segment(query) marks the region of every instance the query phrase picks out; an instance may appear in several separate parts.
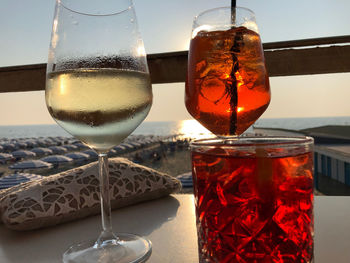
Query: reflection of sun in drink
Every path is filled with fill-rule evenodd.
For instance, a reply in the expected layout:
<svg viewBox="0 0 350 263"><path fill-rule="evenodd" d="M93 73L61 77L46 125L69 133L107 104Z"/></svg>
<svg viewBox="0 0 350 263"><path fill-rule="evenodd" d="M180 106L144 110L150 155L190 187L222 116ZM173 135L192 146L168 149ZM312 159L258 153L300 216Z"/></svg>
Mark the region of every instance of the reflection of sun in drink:
<svg viewBox="0 0 350 263"><path fill-rule="evenodd" d="M138 56L146 56L146 53L144 48L143 43L139 43L141 44L138 46L136 51Z"/></svg>
<svg viewBox="0 0 350 263"><path fill-rule="evenodd" d="M184 135L186 137L190 137L194 139L205 138L211 137L214 136L212 133L205 128L198 122L195 120L184 120L180 122L179 133Z"/></svg>
<svg viewBox="0 0 350 263"><path fill-rule="evenodd" d="M180 50L188 50L190 45L190 39L186 39L183 43L181 48L180 46Z"/></svg>
<svg viewBox="0 0 350 263"><path fill-rule="evenodd" d="M238 113L242 111L244 111L244 107L237 107L237 113ZM232 113L231 108L229 108L225 111L228 113L231 113L231 111Z"/></svg>

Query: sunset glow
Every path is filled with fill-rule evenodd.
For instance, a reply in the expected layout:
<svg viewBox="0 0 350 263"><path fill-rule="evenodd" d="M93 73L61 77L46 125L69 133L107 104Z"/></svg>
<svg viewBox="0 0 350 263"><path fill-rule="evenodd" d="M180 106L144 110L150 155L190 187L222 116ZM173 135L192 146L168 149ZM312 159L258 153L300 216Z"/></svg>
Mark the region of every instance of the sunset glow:
<svg viewBox="0 0 350 263"><path fill-rule="evenodd" d="M198 122L195 120L184 120L180 122L179 133L182 134L187 137L190 137L198 139L201 138L209 137L213 136L213 134L205 128Z"/></svg>

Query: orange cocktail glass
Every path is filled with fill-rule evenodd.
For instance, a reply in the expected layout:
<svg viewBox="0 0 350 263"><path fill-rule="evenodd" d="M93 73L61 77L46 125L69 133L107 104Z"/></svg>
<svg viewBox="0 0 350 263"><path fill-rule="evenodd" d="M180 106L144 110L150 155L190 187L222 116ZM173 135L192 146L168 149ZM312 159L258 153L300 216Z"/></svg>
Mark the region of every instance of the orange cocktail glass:
<svg viewBox="0 0 350 263"><path fill-rule="evenodd" d="M240 135L254 123L268 107L270 100L270 88L260 36L258 34L253 12L243 8L237 9L235 23L226 19L231 17L226 14L230 9L218 8L203 13L194 20L193 34L190 45L185 98L185 102L188 112L205 127L218 136L225 136Z"/></svg>

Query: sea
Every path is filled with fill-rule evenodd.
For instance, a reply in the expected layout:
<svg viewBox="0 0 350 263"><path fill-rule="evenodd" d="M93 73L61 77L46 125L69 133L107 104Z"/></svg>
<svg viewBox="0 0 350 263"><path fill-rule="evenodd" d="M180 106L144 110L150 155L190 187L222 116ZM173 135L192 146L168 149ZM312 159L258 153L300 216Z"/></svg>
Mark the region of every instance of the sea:
<svg viewBox="0 0 350 263"><path fill-rule="evenodd" d="M157 135L161 136L172 135L177 135L181 134L190 137L200 137L209 135L211 133L194 120L183 120L181 121L144 122L131 134L138 135ZM254 127L261 128L267 128L284 129L296 131L304 129L329 125L339 125L350 126L350 116L343 117L328 117L306 118L282 118L260 119L254 124ZM0 138L25 138L40 137L59 136L70 137L72 136L56 124L51 124L49 125L30 125L8 126L0 126Z"/></svg>

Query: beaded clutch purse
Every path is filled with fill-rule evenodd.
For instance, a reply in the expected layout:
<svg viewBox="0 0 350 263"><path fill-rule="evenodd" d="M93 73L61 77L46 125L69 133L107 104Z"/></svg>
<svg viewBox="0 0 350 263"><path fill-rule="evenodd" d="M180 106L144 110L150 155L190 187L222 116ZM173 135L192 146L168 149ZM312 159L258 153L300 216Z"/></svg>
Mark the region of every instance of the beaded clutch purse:
<svg viewBox="0 0 350 263"><path fill-rule="evenodd" d="M49 176L39 180L22 184L0 192L0 206L1 218L6 227L16 230L30 230L54 225L100 213L99 196L99 188L98 169L97 162L95 162L54 175ZM118 208L148 200L154 199L177 192L181 189L181 185L180 181L166 174L159 172L147 167L136 164L124 158L113 158L109 160L110 186L110 196L112 209Z"/></svg>

